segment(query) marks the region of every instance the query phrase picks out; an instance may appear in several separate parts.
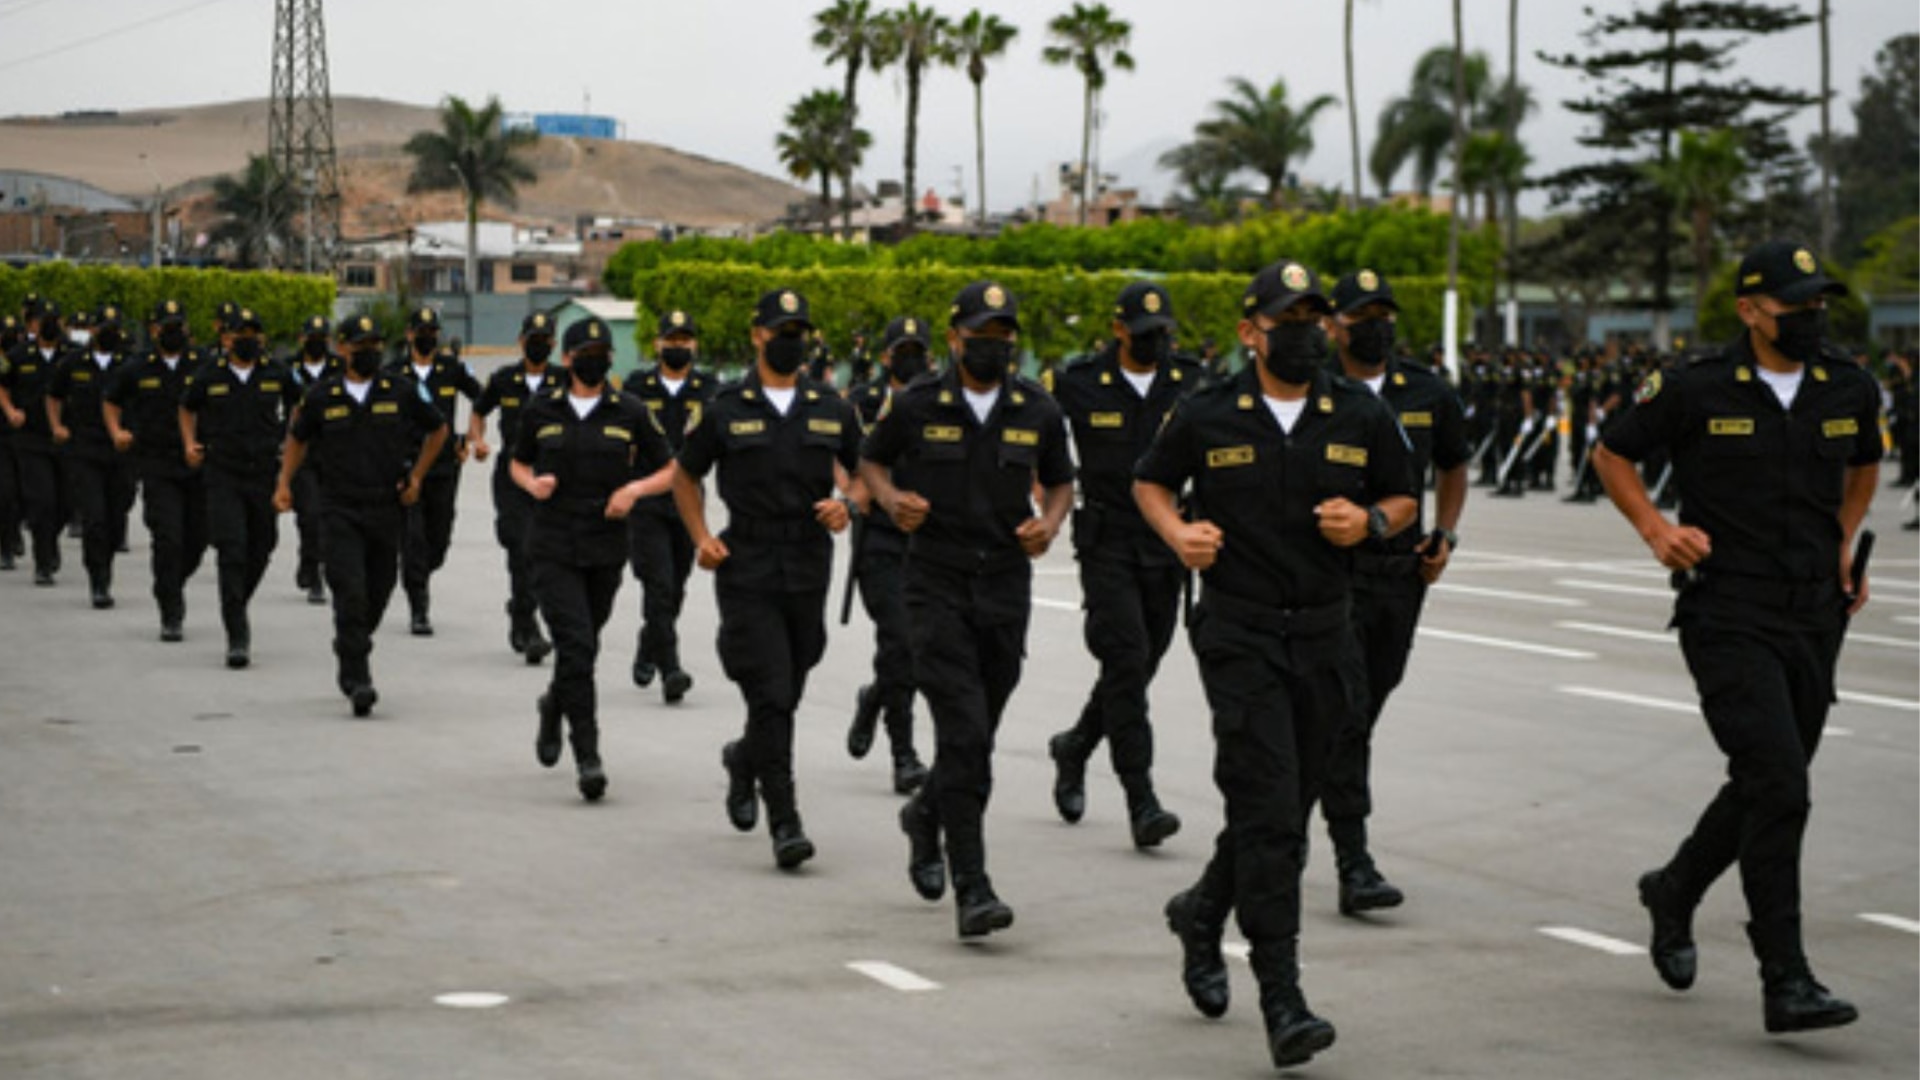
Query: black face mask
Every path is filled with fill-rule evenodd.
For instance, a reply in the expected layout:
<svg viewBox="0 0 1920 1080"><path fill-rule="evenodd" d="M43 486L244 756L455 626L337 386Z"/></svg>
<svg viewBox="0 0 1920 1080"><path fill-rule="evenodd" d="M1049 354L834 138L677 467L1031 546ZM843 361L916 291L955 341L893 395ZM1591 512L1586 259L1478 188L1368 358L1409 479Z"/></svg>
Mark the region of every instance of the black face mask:
<svg viewBox="0 0 1920 1080"><path fill-rule="evenodd" d="M1827 334L1828 312L1823 308L1811 308L1776 316L1776 333L1772 343L1775 349L1790 360L1804 364L1818 361Z"/></svg>
<svg viewBox="0 0 1920 1080"><path fill-rule="evenodd" d="M695 354L693 348L670 346L660 349L659 358L663 366L672 371L682 371L689 367L693 362Z"/></svg>
<svg viewBox="0 0 1920 1080"><path fill-rule="evenodd" d="M187 335L184 328L176 326L162 327L158 335L158 344L161 350L169 354L176 354L181 352L187 347Z"/></svg>
<svg viewBox="0 0 1920 1080"><path fill-rule="evenodd" d="M119 330L107 329L99 332L94 338L95 352L113 353L118 351L122 344L122 335Z"/></svg>
<svg viewBox="0 0 1920 1080"><path fill-rule="evenodd" d="M1161 329L1136 334L1132 336L1129 348L1130 354L1136 363L1156 368L1161 367L1172 354L1172 338L1168 331Z"/></svg>
<svg viewBox="0 0 1920 1080"><path fill-rule="evenodd" d="M553 344L551 340L544 338L535 338L526 342L524 349L524 357L531 366L542 366L550 359L553 349Z"/></svg>
<svg viewBox="0 0 1920 1080"><path fill-rule="evenodd" d="M909 382L930 370L930 360L925 349L915 346L908 348L896 348L891 355L889 362L889 370L892 378L904 384Z"/></svg>
<svg viewBox="0 0 1920 1080"><path fill-rule="evenodd" d="M1316 323L1283 323L1266 332L1267 354L1263 362L1268 372L1281 381L1293 384L1304 384L1312 381L1316 372L1322 368L1327 354L1327 342L1324 330Z"/></svg>
<svg viewBox="0 0 1920 1080"><path fill-rule="evenodd" d="M66 340L66 335L56 323L49 322L42 325L39 331L39 339L44 345L51 346L57 345Z"/></svg>
<svg viewBox="0 0 1920 1080"><path fill-rule="evenodd" d="M309 337L303 342L303 354L309 361L316 362L325 359L328 353L328 344L324 338Z"/></svg>
<svg viewBox="0 0 1920 1080"><path fill-rule="evenodd" d="M976 382L990 385L999 383L1006 374L1015 354L1015 343L1009 340L989 338L971 338L963 341L960 362L965 373Z"/></svg>
<svg viewBox="0 0 1920 1080"><path fill-rule="evenodd" d="M596 350L574 355L570 363L571 372L578 381L589 388L596 388L603 384L610 370L612 362L610 352Z"/></svg>
<svg viewBox="0 0 1920 1080"><path fill-rule="evenodd" d="M247 364L257 362L263 354L263 344L260 339L252 337L235 339L231 349L233 358Z"/></svg>
<svg viewBox="0 0 1920 1080"><path fill-rule="evenodd" d="M349 361L352 372L362 378L370 378L377 374L381 366L381 350L377 347L356 350L352 353Z"/></svg>
<svg viewBox="0 0 1920 1080"><path fill-rule="evenodd" d="M785 376L795 373L805 361L808 344L804 337L780 335L768 340L763 351L767 365L776 375Z"/></svg>
<svg viewBox="0 0 1920 1080"><path fill-rule="evenodd" d="M424 357L432 356L438 345L438 337L436 333L423 333L415 334L413 348L417 355Z"/></svg>
<svg viewBox="0 0 1920 1080"><path fill-rule="evenodd" d="M1348 351L1355 361L1365 366L1372 367L1384 364L1391 356L1395 338L1395 323L1386 319L1374 319L1352 325L1347 329L1348 339Z"/></svg>

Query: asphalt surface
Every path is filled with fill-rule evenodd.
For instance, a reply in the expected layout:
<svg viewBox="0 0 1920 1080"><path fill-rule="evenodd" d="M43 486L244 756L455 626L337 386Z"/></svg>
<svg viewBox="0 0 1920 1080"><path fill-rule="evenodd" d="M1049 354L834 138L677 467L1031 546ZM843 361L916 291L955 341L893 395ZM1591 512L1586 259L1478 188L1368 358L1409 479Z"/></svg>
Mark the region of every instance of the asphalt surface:
<svg viewBox="0 0 1920 1080"><path fill-rule="evenodd" d="M1131 850L1121 794L1103 756L1091 771L1088 819L1069 827L1053 815L1045 740L1076 715L1094 673L1080 638L1077 583L1065 543L1040 564L1026 673L1002 728L988 836L992 874L1019 921L981 945L956 941L951 903L925 904L909 890L882 740L862 763L844 751L845 721L871 652L867 623L837 628L802 706L796 752L802 810L820 855L796 875L775 870L765 834L737 835L724 821L719 746L738 731L743 706L714 656L711 579L696 573L682 630L694 691L674 708L628 681L640 593L626 582L599 666L609 798L583 805L567 765L545 772L532 760L533 703L551 668L528 669L506 647L504 564L493 542L484 468L467 468L453 553L436 581L434 638L408 637L401 596L377 638L375 716L356 722L333 687L329 615L295 592L293 520L254 606L254 667L224 670L211 558L192 583L185 644L158 644L141 529L118 564L118 609L89 611L75 543L57 588L35 589L26 569L0 575L0 1078L455 1077L1249 1077L1269 1074L1251 973L1235 958L1233 1011L1207 1022L1186 1004L1160 905L1198 874L1220 820L1203 700L1183 637L1154 685L1159 791L1187 826L1154 854ZM1664 577L1610 508L1473 494L1457 562L1430 601L1406 686L1390 705L1376 744L1375 853L1409 903L1366 921L1340 918L1322 832L1307 874L1302 947L1309 1000L1339 1027L1339 1043L1301 1072L1320 1077L1914 1077L1920 1049L1920 552L1891 491L1876 504L1875 599L1855 623L1816 783L1804 871L1806 936L1817 973L1864 1013L1853 1028L1785 1039L1765 1036L1737 879L1716 886L1698 916L1702 977L1689 994L1666 991L1650 968L1634 878L1666 857L1723 776L1666 621ZM454 993L502 995L490 1008L457 1008L436 1000Z"/></svg>

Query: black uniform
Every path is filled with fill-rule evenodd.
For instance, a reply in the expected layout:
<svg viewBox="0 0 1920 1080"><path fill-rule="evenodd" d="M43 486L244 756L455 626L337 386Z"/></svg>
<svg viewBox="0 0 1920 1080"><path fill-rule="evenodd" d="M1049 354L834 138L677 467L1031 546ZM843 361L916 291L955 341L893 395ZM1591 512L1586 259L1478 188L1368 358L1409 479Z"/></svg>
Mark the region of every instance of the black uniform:
<svg viewBox="0 0 1920 1080"><path fill-rule="evenodd" d="M676 685L667 686L669 700L677 700L685 677L680 655L677 621L684 602L686 584L694 565L694 548L670 493L639 500L628 520L631 571L640 584L642 621L636 645L635 672L650 666ZM695 425L721 385L716 377L689 366L682 371L683 380L677 388L668 386L666 368L658 366L634 371L622 384L626 392L639 400L653 414L674 453L684 444L689 426Z"/></svg>
<svg viewBox="0 0 1920 1080"><path fill-rule="evenodd" d="M0 570L12 570L18 557L24 554L25 547L21 533L23 521L19 474L13 443L13 427L5 416L0 416ZM11 368L11 356L20 343L20 323L14 316L0 316L0 387L4 387Z"/></svg>
<svg viewBox="0 0 1920 1080"><path fill-rule="evenodd" d="M125 537L127 516L135 495L135 479L130 466L113 447L101 409L105 391L126 361L125 356L76 351L69 353L57 366L47 389L47 397L62 402L61 421L70 434L65 449L69 489L83 528L83 559L97 608L111 605L112 558Z"/></svg>
<svg viewBox="0 0 1920 1080"><path fill-rule="evenodd" d="M343 373L325 379L306 393L289 434L309 448L301 473L312 473L318 481L318 505L327 557L323 565L333 604L338 685L343 694L368 693L372 683L369 661L373 640L395 583L405 525L401 494L421 439L445 425L444 417L419 394L417 385L404 376L380 375L365 383L365 399L358 399Z"/></svg>
<svg viewBox="0 0 1920 1080"><path fill-rule="evenodd" d="M856 703L856 711L874 709L885 729L896 770L896 792L908 795L926 781L926 776L915 747L913 701L916 693L909 617L905 594L905 563L908 546L907 534L876 504L860 523L859 560L854 570L863 608L874 627L873 679L864 691L867 699ZM876 380L849 395L865 430L870 432L897 393L884 367ZM904 490L916 489L910 467L898 466L893 481Z"/></svg>
<svg viewBox="0 0 1920 1080"><path fill-rule="evenodd" d="M420 499L408 509L402 578L417 634L431 631L427 618L430 606L429 583L431 574L444 564L454 526L464 437L456 435L433 463L423 483ZM464 396L470 403L477 402L483 389L469 367L448 349L440 349L428 365L420 365L412 354L388 373L405 375L417 384L450 426L454 425L459 398Z"/></svg>
<svg viewBox="0 0 1920 1080"><path fill-rule="evenodd" d="M483 418L498 412L499 454L490 480L495 511L494 535L506 556L510 590L507 610L510 620L510 643L523 653L535 639L542 642L531 662L543 658L546 651L539 627L538 614L526 544L535 501L511 479L512 449L517 445L524 411L537 397L554 392L568 380L568 372L558 363L543 364L538 374L524 362L495 370L472 409Z"/></svg>
<svg viewBox="0 0 1920 1080"><path fill-rule="evenodd" d="M60 451L53 443L44 399L56 369L74 349L65 340L50 346L36 339L24 342L11 355L5 371L0 371L0 385L6 386L16 408L25 414L23 425L12 433L11 442L19 479L20 502L28 531L37 583L51 585L61 563L58 539L65 520L66 501L62 489Z"/></svg>
<svg viewBox="0 0 1920 1080"><path fill-rule="evenodd" d="M299 540L296 586L308 592L310 602L322 602L323 596L319 589L325 553L325 525L323 521L319 485L319 470L305 467L293 478L294 509ZM345 359L329 349L316 360L303 351L297 352L284 361L303 400L325 381L344 372Z"/></svg>
<svg viewBox="0 0 1920 1080"><path fill-rule="evenodd" d="M107 399L121 410L121 427L134 435L129 454L139 481L143 520L150 536L152 588L166 638L176 638L185 613L184 585L200 565L208 543L207 501L202 470L190 467L184 459L179 420L179 407L196 363L185 353L170 360L153 351L120 367L107 389Z"/></svg>
<svg viewBox="0 0 1920 1080"><path fill-rule="evenodd" d="M1553 491L1555 486L1559 446L1559 368L1549 359L1542 356L1531 372L1529 394L1534 410L1534 432L1539 438L1531 459L1525 464L1531 490Z"/></svg>
<svg viewBox="0 0 1920 1080"><path fill-rule="evenodd" d="M1150 847L1161 842L1154 834L1179 824L1161 808L1152 790L1153 735L1148 716L1148 688L1170 643L1178 621L1187 574L1174 555L1144 521L1132 496L1133 470L1179 397L1200 384L1201 366L1187 358L1171 358L1153 377L1144 396L1128 381L1114 344L1094 355L1069 364L1053 379L1052 390L1072 430L1082 505L1073 516L1073 539L1085 611L1084 634L1088 649L1100 663L1099 676L1075 725L1050 741L1050 754L1075 780L1103 737L1110 738L1111 763L1126 790L1137 844ZM1078 820L1080 808L1070 799L1059 807L1068 820ZM1172 818L1144 834L1142 824Z"/></svg>

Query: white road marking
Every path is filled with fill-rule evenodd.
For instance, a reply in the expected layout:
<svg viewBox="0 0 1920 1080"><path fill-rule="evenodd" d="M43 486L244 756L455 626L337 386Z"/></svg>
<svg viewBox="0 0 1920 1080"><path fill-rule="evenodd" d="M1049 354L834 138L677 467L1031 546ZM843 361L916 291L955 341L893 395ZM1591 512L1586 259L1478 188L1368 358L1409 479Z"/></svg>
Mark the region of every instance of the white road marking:
<svg viewBox="0 0 1920 1080"><path fill-rule="evenodd" d="M1243 942L1223 942L1221 947L1224 954L1243 961L1249 960L1250 954L1250 944Z"/></svg>
<svg viewBox="0 0 1920 1080"><path fill-rule="evenodd" d="M1628 565L1598 562L1580 562L1566 564L1567 568L1590 572L1665 581L1669 578L1670 572L1660 568L1640 564Z"/></svg>
<svg viewBox="0 0 1920 1080"><path fill-rule="evenodd" d="M910 971L884 961L853 961L844 965L849 969L866 976L892 989L902 992L922 992L940 989L940 984L924 978Z"/></svg>
<svg viewBox="0 0 1920 1080"><path fill-rule="evenodd" d="M1843 738L1852 737L1855 733L1852 729L1839 726L1829 726L1824 729L1823 734L1830 737L1838 737Z"/></svg>
<svg viewBox="0 0 1920 1080"><path fill-rule="evenodd" d="M1914 934L1920 935L1920 921L1887 914L1875 913L1864 913L1857 916L1862 920Z"/></svg>
<svg viewBox="0 0 1920 1080"><path fill-rule="evenodd" d="M1847 642L1856 642L1864 644L1913 649L1920 649L1920 640L1885 636L1849 631L1846 636Z"/></svg>
<svg viewBox="0 0 1920 1080"><path fill-rule="evenodd" d="M435 1003L444 1007L464 1009L487 1009L494 1008L507 1004L510 999L507 995L490 992L450 992L438 995L433 999Z"/></svg>
<svg viewBox="0 0 1920 1080"><path fill-rule="evenodd" d="M1594 949L1616 956L1644 955L1646 951L1643 947L1632 943L1577 928L1548 926L1539 928L1539 932L1549 937Z"/></svg>
<svg viewBox="0 0 1920 1080"><path fill-rule="evenodd" d="M1559 692L1571 695L1655 709L1699 715L1699 707L1694 703L1590 687L1571 685L1556 686Z"/></svg>
<svg viewBox="0 0 1920 1080"><path fill-rule="evenodd" d="M1655 588L1581 579L1556 579L1555 584L1563 587L1618 594L1672 599L1673 590L1666 588Z"/></svg>
<svg viewBox="0 0 1920 1080"><path fill-rule="evenodd" d="M1585 601L1574 598L1448 583L1438 583L1432 586L1433 591L1508 600L1554 606L1577 607L1586 607Z"/></svg>
<svg viewBox="0 0 1920 1080"><path fill-rule="evenodd" d="M1839 690L1837 696L1841 702L1920 712L1920 701L1916 701L1844 690Z"/></svg>
<svg viewBox="0 0 1920 1080"><path fill-rule="evenodd" d="M1920 625L1920 617L1912 616L1899 615L1892 617L1893 621L1909 625Z"/></svg>
<svg viewBox="0 0 1920 1080"><path fill-rule="evenodd" d="M1667 644L1672 644L1677 640L1673 634L1604 624L1575 621L1556 621L1556 627L1588 633L1634 640Z"/></svg>
<svg viewBox="0 0 1920 1080"><path fill-rule="evenodd" d="M1596 658L1596 653L1480 635L1449 631L1426 627L1419 627L1418 634L1441 640L1484 646L1563 659L1591 660Z"/></svg>
<svg viewBox="0 0 1920 1080"><path fill-rule="evenodd" d="M1891 587L1911 591L1920 591L1920 582L1885 578L1878 575L1871 575L1871 582L1876 587Z"/></svg>
<svg viewBox="0 0 1920 1080"><path fill-rule="evenodd" d="M1048 609L1073 612L1082 610L1081 603L1048 599L1035 596L1031 601L1034 606Z"/></svg>

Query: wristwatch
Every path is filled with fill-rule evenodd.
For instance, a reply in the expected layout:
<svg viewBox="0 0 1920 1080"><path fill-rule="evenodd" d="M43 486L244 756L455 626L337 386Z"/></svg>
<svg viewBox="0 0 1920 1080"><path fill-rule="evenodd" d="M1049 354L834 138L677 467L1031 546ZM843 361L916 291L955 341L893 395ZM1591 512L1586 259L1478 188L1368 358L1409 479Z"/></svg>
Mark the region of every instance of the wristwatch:
<svg viewBox="0 0 1920 1080"><path fill-rule="evenodd" d="M1437 527L1434 531L1440 534L1447 544L1449 552L1457 549L1459 545L1458 535L1454 530Z"/></svg>
<svg viewBox="0 0 1920 1080"><path fill-rule="evenodd" d="M1367 534L1368 538L1376 541L1385 539L1388 533L1389 521L1385 511L1375 504L1369 507L1367 513Z"/></svg>

